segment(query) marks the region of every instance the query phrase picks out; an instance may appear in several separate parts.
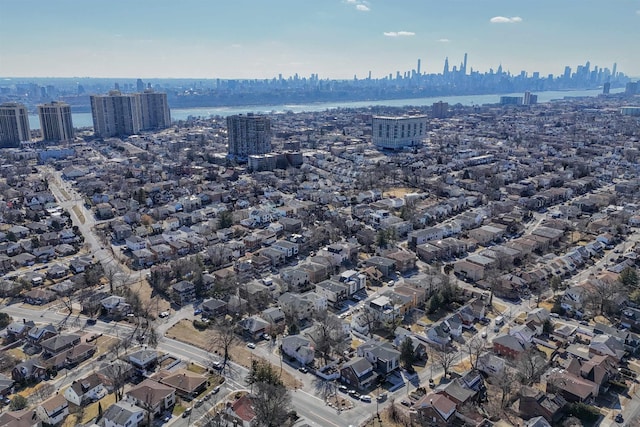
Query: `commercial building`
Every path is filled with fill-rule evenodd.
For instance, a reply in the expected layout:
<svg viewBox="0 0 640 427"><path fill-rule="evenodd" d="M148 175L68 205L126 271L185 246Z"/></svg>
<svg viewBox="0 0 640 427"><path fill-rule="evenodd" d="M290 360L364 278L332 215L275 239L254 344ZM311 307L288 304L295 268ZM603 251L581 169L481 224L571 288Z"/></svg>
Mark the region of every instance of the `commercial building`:
<svg viewBox="0 0 640 427"><path fill-rule="evenodd" d="M426 135L428 123L428 117L422 115L418 116L388 117L374 116L372 120L372 142L376 147L384 149L398 150L410 146L415 146L421 144Z"/></svg>
<svg viewBox="0 0 640 427"><path fill-rule="evenodd" d="M250 113L246 115L236 115L227 117L228 137L228 154L233 157L239 160L246 160L249 155L265 154L271 152L271 126L270 119L265 116L258 116Z"/></svg>
<svg viewBox="0 0 640 427"><path fill-rule="evenodd" d="M70 141L74 139L74 131L72 121L71 109L68 103L54 101L49 104L38 105L38 111L42 136L44 141L51 141L55 142Z"/></svg>
<svg viewBox="0 0 640 427"><path fill-rule="evenodd" d="M432 106L432 114L434 118L446 118L448 114L449 105L447 102L439 101L440 102L433 103Z"/></svg>
<svg viewBox="0 0 640 427"><path fill-rule="evenodd" d="M19 103L4 103L0 105L0 148L14 147L18 147L21 141L30 141L30 131L28 119L28 112L25 106Z"/></svg>
<svg viewBox="0 0 640 427"><path fill-rule="evenodd" d="M142 129L141 111L140 100L135 94L122 94L119 90L110 91L108 95L92 95L90 98L94 130L95 135L102 138L116 136L122 136L136 134Z"/></svg>

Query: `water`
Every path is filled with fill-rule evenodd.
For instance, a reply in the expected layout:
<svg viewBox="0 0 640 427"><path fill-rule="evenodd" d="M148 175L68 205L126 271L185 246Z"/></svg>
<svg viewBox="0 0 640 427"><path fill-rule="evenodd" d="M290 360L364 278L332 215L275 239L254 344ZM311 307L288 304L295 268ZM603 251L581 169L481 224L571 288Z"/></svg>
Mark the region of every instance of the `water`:
<svg viewBox="0 0 640 427"><path fill-rule="evenodd" d="M342 108L360 108L372 106L389 106L393 107L414 106L427 106L439 101L446 102L450 105L461 104L466 106L498 103L500 96L522 96L522 93L508 94L470 95L387 100L340 102L328 102L290 105L286 104L224 107L207 107L176 109L171 109L171 117L174 121L186 119L190 116L195 117L226 116L251 112L256 113L265 113L290 111L295 113L302 112L314 112ZM566 97L594 97L602 93L601 89L535 92L538 96L538 102L541 103ZM72 113L73 124L76 128L93 126L91 112L84 113ZM39 120L37 114L29 114L29 121L31 129L40 129ZM622 92L624 88L612 89L612 93Z"/></svg>

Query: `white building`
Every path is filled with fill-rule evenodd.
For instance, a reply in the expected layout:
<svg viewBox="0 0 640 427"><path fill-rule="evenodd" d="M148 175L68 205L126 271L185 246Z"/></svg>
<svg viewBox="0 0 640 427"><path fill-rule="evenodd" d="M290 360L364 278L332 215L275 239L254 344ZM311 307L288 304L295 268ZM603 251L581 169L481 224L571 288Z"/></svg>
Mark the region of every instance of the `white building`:
<svg viewBox="0 0 640 427"><path fill-rule="evenodd" d="M372 120L372 141L376 147L386 149L398 150L404 147L421 145L426 136L428 124L428 116L422 116L384 117L378 116L374 116Z"/></svg>

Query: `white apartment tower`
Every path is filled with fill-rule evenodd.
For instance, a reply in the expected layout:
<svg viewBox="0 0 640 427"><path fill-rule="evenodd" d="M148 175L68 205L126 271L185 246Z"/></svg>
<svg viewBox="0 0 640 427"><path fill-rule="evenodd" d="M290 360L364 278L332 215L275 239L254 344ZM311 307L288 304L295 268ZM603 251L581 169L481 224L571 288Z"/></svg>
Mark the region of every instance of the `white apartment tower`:
<svg viewBox="0 0 640 427"><path fill-rule="evenodd" d="M42 136L44 141L60 142L67 141L72 141L74 137L71 109L68 103L54 101L49 104L38 105L38 112Z"/></svg>
<svg viewBox="0 0 640 427"><path fill-rule="evenodd" d="M427 134L428 117L423 115L417 116L387 117L374 116L372 120L372 141L375 146L382 149L399 150L405 147L421 145Z"/></svg>
<svg viewBox="0 0 640 427"><path fill-rule="evenodd" d="M18 147L22 141L30 141L30 130L28 118L28 112L26 108L23 104L11 102L0 104L0 148L14 147Z"/></svg>
<svg viewBox="0 0 640 427"><path fill-rule="evenodd" d="M120 91L114 90L107 95L94 95L90 96L92 114L95 136L105 138L105 137L122 136L136 134L142 129L141 110L139 99L136 94L122 94Z"/></svg>
<svg viewBox="0 0 640 427"><path fill-rule="evenodd" d="M249 155L265 154L271 152L271 134L270 119L265 116L254 115L250 113L246 115L236 115L227 117L228 138L228 154L240 160L246 160Z"/></svg>

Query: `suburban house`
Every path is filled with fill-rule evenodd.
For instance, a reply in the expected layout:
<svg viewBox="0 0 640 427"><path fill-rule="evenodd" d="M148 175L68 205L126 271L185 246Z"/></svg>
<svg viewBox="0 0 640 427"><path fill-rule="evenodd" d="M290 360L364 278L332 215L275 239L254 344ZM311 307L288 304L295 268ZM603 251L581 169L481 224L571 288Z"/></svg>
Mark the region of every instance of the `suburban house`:
<svg viewBox="0 0 640 427"><path fill-rule="evenodd" d="M314 360L315 350L311 340L299 335L288 335L282 339L281 349L285 355L298 361L302 366L310 363Z"/></svg>
<svg viewBox="0 0 640 427"><path fill-rule="evenodd" d="M227 314L227 306L228 306L226 302L218 299L208 299L202 303L201 307L202 311L202 316L206 318L215 318L223 316Z"/></svg>
<svg viewBox="0 0 640 427"><path fill-rule="evenodd" d="M172 298L175 303L179 305L183 305L187 304L191 302L195 299L196 295L196 290L194 284L188 281L180 281L172 286Z"/></svg>
<svg viewBox="0 0 640 427"><path fill-rule="evenodd" d="M240 425L243 427L254 427L255 425L256 415L249 395L244 395L231 404L228 405L225 410L228 417L233 419L233 425Z"/></svg>
<svg viewBox="0 0 640 427"><path fill-rule="evenodd" d="M93 373L80 380L75 381L65 390L64 395L65 399L77 406L81 406L88 401L95 401L100 399L108 394L108 390L105 386L106 381L105 377L99 374Z"/></svg>
<svg viewBox="0 0 640 427"><path fill-rule="evenodd" d="M136 368L143 370L148 369L156 364L158 360L158 352L154 350L148 349L142 349L128 355L130 363Z"/></svg>
<svg viewBox="0 0 640 427"><path fill-rule="evenodd" d="M382 375L386 375L399 368L400 352L393 348L392 344L385 342L381 342L374 340L370 340L360 345L357 349L357 355L366 358L373 366L376 371L377 372Z"/></svg>
<svg viewBox="0 0 640 427"><path fill-rule="evenodd" d="M453 421L457 418L455 416L457 405L444 394L428 393L421 398L413 407L416 412L416 420L420 425L441 426L448 426L453 425Z"/></svg>
<svg viewBox="0 0 640 427"><path fill-rule="evenodd" d="M43 362L38 358L33 358L25 361L15 366L12 371L12 379L17 382L27 381L32 380L42 380L47 377L47 368Z"/></svg>
<svg viewBox="0 0 640 427"><path fill-rule="evenodd" d="M518 405L520 415L525 419L541 416L549 422L553 422L554 424L560 420L564 414L564 410L568 402L562 396L554 394L548 394L535 388L527 386L523 386L520 390L520 397Z"/></svg>
<svg viewBox="0 0 640 427"><path fill-rule="evenodd" d="M8 411L0 414L0 425L10 427L42 427L42 422L36 413L35 409L23 409L25 410L13 411Z"/></svg>
<svg viewBox="0 0 640 427"><path fill-rule="evenodd" d="M160 383L175 389L177 394L182 397L187 399L191 399L206 389L207 385L207 379L205 376L183 369L179 369L173 372L162 370L152 377L152 378Z"/></svg>
<svg viewBox="0 0 640 427"><path fill-rule="evenodd" d="M21 322L14 322L7 326L6 330L7 336L10 342L12 342L26 337L28 332L35 327L35 323L32 321L28 321L24 320Z"/></svg>
<svg viewBox="0 0 640 427"><path fill-rule="evenodd" d="M126 394L126 400L148 411L155 416L173 407L175 403L175 389L171 387L162 384L150 379L145 379L143 382L130 389Z"/></svg>
<svg viewBox="0 0 640 427"><path fill-rule="evenodd" d="M507 334L496 336L493 340L493 349L496 354L514 358L518 356L530 347L530 344L527 342L522 342L515 337Z"/></svg>
<svg viewBox="0 0 640 427"><path fill-rule="evenodd" d="M143 409L129 402L120 400L120 401L115 403L110 406L104 412L102 418L104 421L104 427L137 427L144 424L146 411Z"/></svg>
<svg viewBox="0 0 640 427"><path fill-rule="evenodd" d="M45 355L55 355L76 345L80 342L82 336L73 334L65 335L60 334L40 342L40 345Z"/></svg>
<svg viewBox="0 0 640 427"><path fill-rule="evenodd" d="M616 362L620 362L625 355L626 351L623 344L609 335L599 334L592 337L589 347L589 354L610 356L616 360Z"/></svg>
<svg viewBox="0 0 640 427"><path fill-rule="evenodd" d="M36 413L43 422L49 425L55 425L61 423L69 413L68 404L67 400L61 395L59 394L43 402L38 406L36 408Z"/></svg>
<svg viewBox="0 0 640 427"><path fill-rule="evenodd" d="M342 365L340 372L340 377L342 382L351 386L352 386L361 391L368 390L376 382L378 375L374 370L373 365L368 360L363 357L354 357L348 362Z"/></svg>
<svg viewBox="0 0 640 427"><path fill-rule="evenodd" d="M547 393L555 393L560 395L569 402L578 402L589 403L598 396L599 390L598 384L586 379L566 371L555 368L548 374L546 389Z"/></svg>

